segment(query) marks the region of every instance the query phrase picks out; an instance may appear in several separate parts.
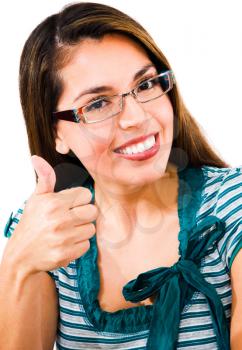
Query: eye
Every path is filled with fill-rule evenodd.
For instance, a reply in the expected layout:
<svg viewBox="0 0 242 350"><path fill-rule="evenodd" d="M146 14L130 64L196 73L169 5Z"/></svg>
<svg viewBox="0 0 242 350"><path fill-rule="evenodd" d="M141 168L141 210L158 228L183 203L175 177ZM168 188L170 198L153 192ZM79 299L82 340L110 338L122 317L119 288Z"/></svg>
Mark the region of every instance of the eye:
<svg viewBox="0 0 242 350"><path fill-rule="evenodd" d="M143 91L148 90L154 87L155 84L156 86L156 79L148 78L147 78L140 83L139 84L137 88L138 88L138 91Z"/></svg>
<svg viewBox="0 0 242 350"><path fill-rule="evenodd" d="M97 110L100 110L107 106L109 102L108 98L101 98L103 99L99 99L89 103L85 108L86 112L89 112L95 110L93 111Z"/></svg>

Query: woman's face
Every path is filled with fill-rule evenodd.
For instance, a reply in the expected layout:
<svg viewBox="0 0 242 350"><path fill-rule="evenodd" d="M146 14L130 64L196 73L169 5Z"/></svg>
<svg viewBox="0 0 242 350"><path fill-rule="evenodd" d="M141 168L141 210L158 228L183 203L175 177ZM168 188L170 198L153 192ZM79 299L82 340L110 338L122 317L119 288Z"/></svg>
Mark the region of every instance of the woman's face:
<svg viewBox="0 0 242 350"><path fill-rule="evenodd" d="M67 153L72 150L89 172L96 183L102 183L110 186L117 186L126 190L133 189L158 180L165 172L172 145L173 135L173 109L167 94L152 101L140 104L132 95L128 95L124 100L123 110L117 115L104 121L92 124L76 123L59 120L57 126L56 150L61 153ZM60 72L64 85L64 89L57 106L59 111L80 107L88 103L99 96L109 96L129 91L145 78L149 78L158 73L146 53L140 46L124 36L108 34L101 40L87 39L74 49L70 61ZM146 160L136 160L126 159L124 155L114 152L116 148L135 138L158 133L160 146L156 154ZM103 85L110 86L110 90L97 93L83 94L84 90ZM135 74L148 65L150 65L143 74L134 80Z"/></svg>

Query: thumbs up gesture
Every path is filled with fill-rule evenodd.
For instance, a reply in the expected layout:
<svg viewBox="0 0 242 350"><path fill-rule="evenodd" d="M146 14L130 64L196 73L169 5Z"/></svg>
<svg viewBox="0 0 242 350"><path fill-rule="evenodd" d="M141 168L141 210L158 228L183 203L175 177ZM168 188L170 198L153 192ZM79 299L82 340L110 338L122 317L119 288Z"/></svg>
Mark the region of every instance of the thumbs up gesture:
<svg viewBox="0 0 242 350"><path fill-rule="evenodd" d="M35 155L31 157L31 158L33 166L37 174L38 178L37 186L36 187L34 193L37 194L49 193L53 193L56 181L56 176L54 170L50 164L44 159L41 157Z"/></svg>
<svg viewBox="0 0 242 350"><path fill-rule="evenodd" d="M56 193L54 191L56 180L54 169L46 160L41 157L34 155L32 158L32 163L38 177L36 187L26 204L23 213L17 226L4 251L3 259L9 259L23 268L26 273L33 273L43 271L48 271L62 266L66 266L73 260L78 258L86 252L90 248L89 240L95 233L95 225L91 222L97 219L98 214L98 210L96 206L90 203L92 196L91 191L84 187L77 187L60 191Z"/></svg>

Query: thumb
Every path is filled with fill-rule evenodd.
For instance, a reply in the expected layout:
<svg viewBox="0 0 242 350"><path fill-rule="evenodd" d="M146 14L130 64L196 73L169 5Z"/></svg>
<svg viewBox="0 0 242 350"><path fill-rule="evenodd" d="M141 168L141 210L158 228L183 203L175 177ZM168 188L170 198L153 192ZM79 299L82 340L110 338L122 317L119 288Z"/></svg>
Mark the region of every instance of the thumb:
<svg viewBox="0 0 242 350"><path fill-rule="evenodd" d="M38 177L37 184L34 193L37 194L43 194L45 193L54 192L54 189L56 181L56 176L54 170L50 164L43 158L39 156L35 155L34 154L31 158L32 164L36 173Z"/></svg>

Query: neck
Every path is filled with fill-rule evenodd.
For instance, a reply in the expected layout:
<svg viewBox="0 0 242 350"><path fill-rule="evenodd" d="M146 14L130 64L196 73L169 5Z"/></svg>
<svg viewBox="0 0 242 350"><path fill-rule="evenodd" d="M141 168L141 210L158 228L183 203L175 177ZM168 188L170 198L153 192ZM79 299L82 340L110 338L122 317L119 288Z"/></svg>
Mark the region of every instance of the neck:
<svg viewBox="0 0 242 350"><path fill-rule="evenodd" d="M106 184L96 181L94 185L95 189L95 205L97 205L100 214L96 222L99 228L98 232L103 232L110 237L111 231L115 241L118 236L123 235L127 236L127 232L133 232L136 230L145 230L150 227L156 222L159 228L159 222L164 221L166 217L177 212L178 184L177 168L173 165L169 165L163 175L154 182L146 184L142 186L129 188L128 186L123 187L113 186L109 183Z"/></svg>

